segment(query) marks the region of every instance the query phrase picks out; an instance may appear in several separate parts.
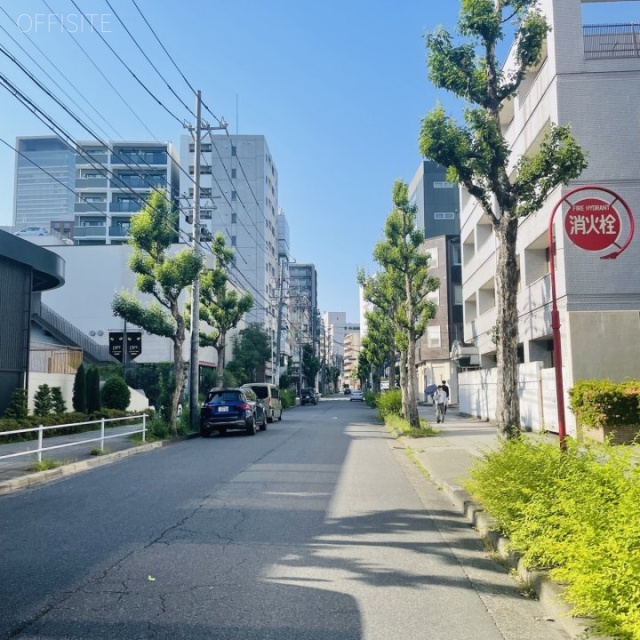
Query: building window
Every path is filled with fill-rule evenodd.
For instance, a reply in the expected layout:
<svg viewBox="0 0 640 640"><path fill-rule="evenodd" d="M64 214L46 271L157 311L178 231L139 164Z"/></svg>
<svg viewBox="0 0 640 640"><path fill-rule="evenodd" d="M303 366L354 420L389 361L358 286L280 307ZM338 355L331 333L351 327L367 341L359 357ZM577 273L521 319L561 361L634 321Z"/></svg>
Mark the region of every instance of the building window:
<svg viewBox="0 0 640 640"><path fill-rule="evenodd" d="M231 169L231 178L233 181L233 179L238 177L238 170L234 167L235 168Z"/></svg>
<svg viewBox="0 0 640 640"><path fill-rule="evenodd" d="M203 175L208 175L212 174L212 167L209 165L201 165L200 170L200 174Z"/></svg>
<svg viewBox="0 0 640 640"><path fill-rule="evenodd" d="M454 187L454 184L446 181L435 181L433 184L434 189L449 189Z"/></svg>
<svg viewBox="0 0 640 640"><path fill-rule="evenodd" d="M461 248L459 244L451 244L451 250L452 264L457 266L461 265Z"/></svg>
<svg viewBox="0 0 640 640"><path fill-rule="evenodd" d="M200 213L200 218L204 220L205 219L212 219L212 210L210 209L202 209Z"/></svg>
<svg viewBox="0 0 640 640"><path fill-rule="evenodd" d="M237 213L233 212L231 214L231 222L233 223L237 223Z"/></svg>
<svg viewBox="0 0 640 640"><path fill-rule="evenodd" d="M451 220L455 219L455 213L453 212L434 212L434 219L437 220Z"/></svg>
<svg viewBox="0 0 640 640"><path fill-rule="evenodd" d="M426 297L430 302L432 302L437 305L440 305L440 292L439 288L434 291L429 292Z"/></svg>
<svg viewBox="0 0 640 640"><path fill-rule="evenodd" d="M462 285L460 284L454 284L453 286L454 298L454 305L462 305L463 303L462 290Z"/></svg>
<svg viewBox="0 0 640 640"><path fill-rule="evenodd" d="M231 154L232 156L236 156L237 154L237 149L235 145L232 145L231 150Z"/></svg>
<svg viewBox="0 0 640 640"><path fill-rule="evenodd" d="M237 199L237 193L234 189L231 193L231 199L232 201L236 201Z"/></svg>
<svg viewBox="0 0 640 640"><path fill-rule="evenodd" d="M203 198L211 198L212 196L212 188L202 188L201 186L200 191L200 197ZM189 197L193 198L194 196L194 188L192 187L193 188L189 188Z"/></svg>
<svg viewBox="0 0 640 640"><path fill-rule="evenodd" d="M439 325L433 326L427 326L427 346L430 348L441 348L441 329Z"/></svg>
<svg viewBox="0 0 640 640"><path fill-rule="evenodd" d="M231 246L235 247L236 245L236 236L231 236Z"/></svg>
<svg viewBox="0 0 640 640"><path fill-rule="evenodd" d="M211 152L212 150L212 145L209 143L201 143L200 147L200 151L203 152ZM189 147L189 151L192 153L196 152L195 151L195 143L190 143Z"/></svg>

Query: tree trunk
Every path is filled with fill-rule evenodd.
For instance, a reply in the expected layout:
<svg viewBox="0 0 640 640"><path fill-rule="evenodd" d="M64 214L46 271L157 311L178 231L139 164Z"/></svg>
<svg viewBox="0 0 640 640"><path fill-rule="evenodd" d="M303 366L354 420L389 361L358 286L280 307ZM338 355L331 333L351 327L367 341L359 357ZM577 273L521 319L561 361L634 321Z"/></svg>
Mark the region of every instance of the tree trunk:
<svg viewBox="0 0 640 640"><path fill-rule="evenodd" d="M219 338L217 350L217 367L216 384L220 387L224 386L223 376L225 365L226 336L227 334L221 332Z"/></svg>
<svg viewBox="0 0 640 640"><path fill-rule="evenodd" d="M407 355L407 385L408 419L410 426L417 429L420 428L420 422L417 401L417 373L415 364L416 360L415 354L416 346L416 339L413 331L409 331L409 343Z"/></svg>
<svg viewBox="0 0 640 640"><path fill-rule="evenodd" d="M396 366L395 354L396 352L395 343L392 342L390 346L389 353L389 374L388 378L389 386L389 390L396 387L395 377L395 364Z"/></svg>
<svg viewBox="0 0 640 640"><path fill-rule="evenodd" d="M169 420L173 434L177 436L177 428L176 421L178 405L180 401L180 396L183 390L185 374L184 369L184 364L182 352L185 336L184 321L176 306L174 317L176 321L176 332L173 341L174 371L175 385L172 398L171 409Z"/></svg>
<svg viewBox="0 0 640 640"><path fill-rule="evenodd" d="M504 212L496 229L498 245L496 275L497 299L497 319L496 323L498 380L497 387L497 418L498 426L504 436L508 438L518 437L520 433L520 415L518 389L518 359L517 355L518 339L518 312L517 308L518 268L516 257L516 246L518 219Z"/></svg>
<svg viewBox="0 0 640 640"><path fill-rule="evenodd" d="M401 393L402 405L402 416L405 420L409 420L409 402L407 378L407 353L401 350L400 355L400 381L399 381Z"/></svg>

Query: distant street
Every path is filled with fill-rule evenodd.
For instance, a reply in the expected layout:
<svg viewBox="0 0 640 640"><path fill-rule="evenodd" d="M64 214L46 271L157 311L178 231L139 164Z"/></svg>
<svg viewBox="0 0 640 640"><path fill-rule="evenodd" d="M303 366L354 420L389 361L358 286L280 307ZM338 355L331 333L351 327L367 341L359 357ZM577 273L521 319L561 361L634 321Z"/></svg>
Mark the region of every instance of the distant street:
<svg viewBox="0 0 640 640"><path fill-rule="evenodd" d="M506 571L486 555L475 531L453 511L447 498L415 467L404 450L374 419L374 412L363 404L340 398L286 411L283 418L252 438L240 433L206 439L196 438L106 465L41 486L0 497L0 639L28 640L259 640L560 640L565 637L554 623L545 620L538 603L520 594Z"/></svg>

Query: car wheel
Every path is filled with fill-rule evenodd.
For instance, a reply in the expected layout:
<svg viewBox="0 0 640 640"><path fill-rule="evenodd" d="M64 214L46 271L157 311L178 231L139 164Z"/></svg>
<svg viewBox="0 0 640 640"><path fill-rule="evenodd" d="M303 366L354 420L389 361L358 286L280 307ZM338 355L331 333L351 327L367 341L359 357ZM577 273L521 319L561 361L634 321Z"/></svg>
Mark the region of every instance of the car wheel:
<svg viewBox="0 0 640 640"><path fill-rule="evenodd" d="M208 428L201 426L200 429L200 433L201 437L207 438L210 437L212 430L209 428Z"/></svg>
<svg viewBox="0 0 640 640"><path fill-rule="evenodd" d="M223 437L226 436L226 428L221 428L218 430L219 436L219 437Z"/></svg>
<svg viewBox="0 0 640 640"><path fill-rule="evenodd" d="M273 413L269 413L271 414L267 414L266 420L268 423L272 423L274 420L274 418Z"/></svg>
<svg viewBox="0 0 640 640"><path fill-rule="evenodd" d="M262 417L262 421L259 426L259 428L261 431L265 431L267 428L266 414L263 411Z"/></svg>
<svg viewBox="0 0 640 640"><path fill-rule="evenodd" d="M248 436L252 436L256 435L256 423L252 416L252 418L248 421L247 425L246 432Z"/></svg>
<svg viewBox="0 0 640 640"><path fill-rule="evenodd" d="M278 419L278 421L281 421L282 419L282 410L281 408L280 413Z"/></svg>

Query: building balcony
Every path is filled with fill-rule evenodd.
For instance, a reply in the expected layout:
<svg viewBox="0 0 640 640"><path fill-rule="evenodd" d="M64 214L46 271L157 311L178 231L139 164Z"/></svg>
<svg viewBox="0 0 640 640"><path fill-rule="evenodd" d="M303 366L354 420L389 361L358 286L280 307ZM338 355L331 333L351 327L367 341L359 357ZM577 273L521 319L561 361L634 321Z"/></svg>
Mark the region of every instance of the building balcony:
<svg viewBox="0 0 640 640"><path fill-rule="evenodd" d="M111 163L115 165L143 164L146 165L167 165L167 153L162 151L154 152L136 152L114 151L111 157Z"/></svg>
<svg viewBox="0 0 640 640"><path fill-rule="evenodd" d="M90 178L77 178L75 183L76 191L80 191L86 189L93 188L97 188L106 189L108 186L108 179L105 177L94 177Z"/></svg>
<svg viewBox="0 0 640 640"><path fill-rule="evenodd" d="M583 25L583 32L584 54L585 59L628 58L640 57L640 24L636 23L626 24L594 25Z"/></svg>
<svg viewBox="0 0 640 640"><path fill-rule="evenodd" d="M106 212L107 202L78 202L74 204L74 213L89 213Z"/></svg>
<svg viewBox="0 0 640 640"><path fill-rule="evenodd" d="M106 226L74 226L74 239L106 239Z"/></svg>
<svg viewBox="0 0 640 640"><path fill-rule="evenodd" d="M140 211L144 206L142 202L121 201L123 202L111 202L109 206L109 211L111 212L118 213L122 212L129 213L136 213Z"/></svg>

